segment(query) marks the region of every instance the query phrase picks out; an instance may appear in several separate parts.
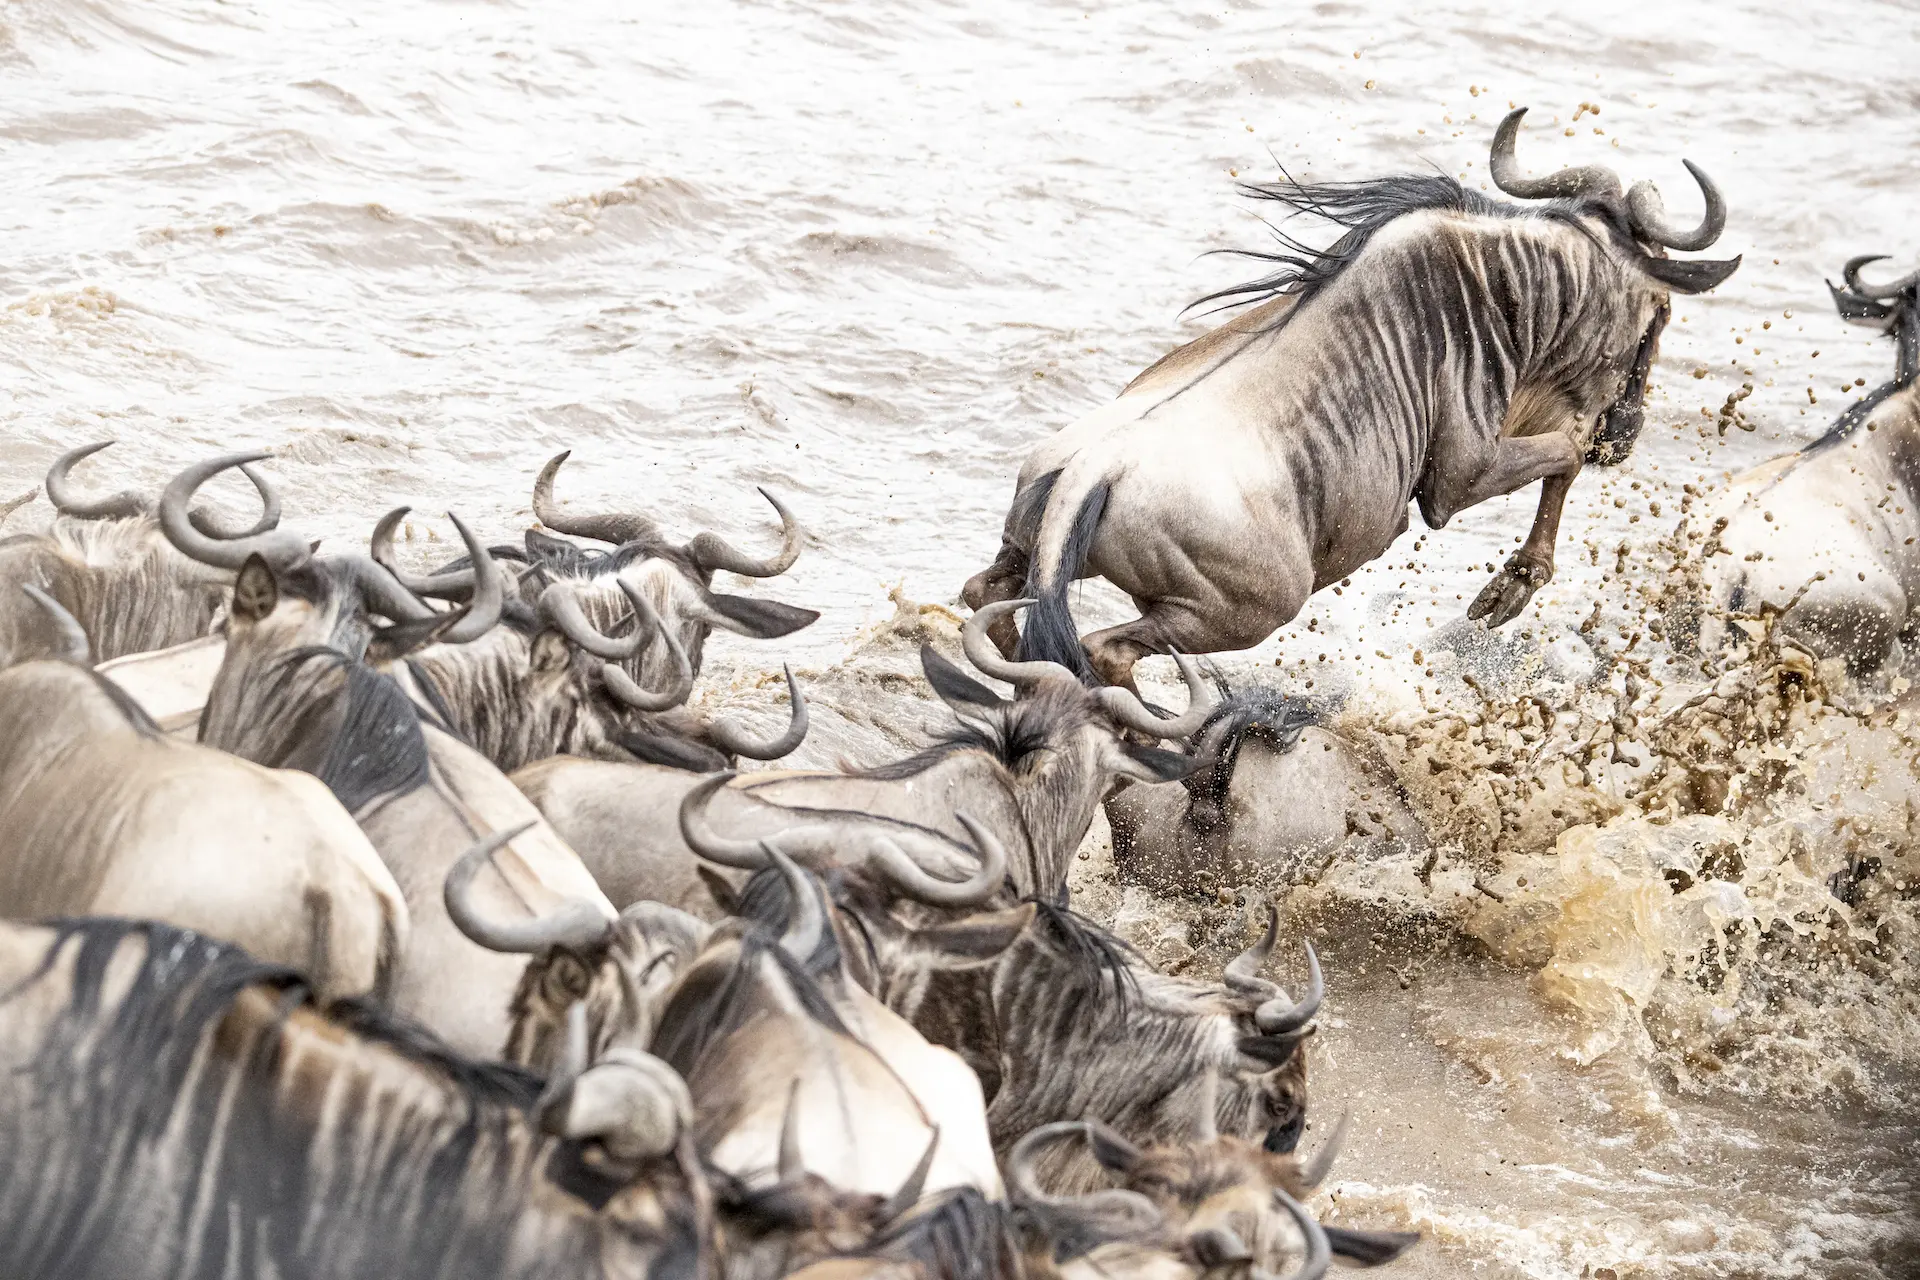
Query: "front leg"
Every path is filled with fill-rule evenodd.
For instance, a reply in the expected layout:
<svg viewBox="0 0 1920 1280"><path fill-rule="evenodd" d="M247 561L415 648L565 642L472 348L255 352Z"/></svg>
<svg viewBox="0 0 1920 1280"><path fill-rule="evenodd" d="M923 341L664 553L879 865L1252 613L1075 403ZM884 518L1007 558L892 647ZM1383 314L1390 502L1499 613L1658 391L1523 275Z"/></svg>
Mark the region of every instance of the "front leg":
<svg viewBox="0 0 1920 1280"><path fill-rule="evenodd" d="M1529 534L1523 546L1511 556L1499 574L1481 591L1468 610L1469 620L1484 620L1489 628L1499 627L1517 616L1540 586L1551 580L1555 568L1554 553L1563 506L1578 471L1578 461L1571 472L1544 477L1539 505Z"/></svg>

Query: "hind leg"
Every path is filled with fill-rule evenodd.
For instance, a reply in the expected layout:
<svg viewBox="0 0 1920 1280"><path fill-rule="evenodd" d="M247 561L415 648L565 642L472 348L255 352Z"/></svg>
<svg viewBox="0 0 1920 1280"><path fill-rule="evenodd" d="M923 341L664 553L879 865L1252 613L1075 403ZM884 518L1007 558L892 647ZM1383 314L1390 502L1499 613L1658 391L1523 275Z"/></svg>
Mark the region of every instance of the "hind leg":
<svg viewBox="0 0 1920 1280"><path fill-rule="evenodd" d="M1174 650L1194 655L1242 650L1255 646L1293 618L1304 604L1309 592L1304 583L1296 589L1283 590L1273 599L1225 604L1201 612L1186 605L1162 601L1150 602L1139 619L1082 637L1095 673L1106 683L1138 692L1131 672L1140 657Z"/></svg>
<svg viewBox="0 0 1920 1280"><path fill-rule="evenodd" d="M1027 552L1004 542L993 564L968 580L961 593L962 600L969 608L977 611L986 605L1018 597L1024 589L1029 567ZM1011 659L1014 655L1019 637L1016 620L1010 615L997 621L987 632L1004 657Z"/></svg>

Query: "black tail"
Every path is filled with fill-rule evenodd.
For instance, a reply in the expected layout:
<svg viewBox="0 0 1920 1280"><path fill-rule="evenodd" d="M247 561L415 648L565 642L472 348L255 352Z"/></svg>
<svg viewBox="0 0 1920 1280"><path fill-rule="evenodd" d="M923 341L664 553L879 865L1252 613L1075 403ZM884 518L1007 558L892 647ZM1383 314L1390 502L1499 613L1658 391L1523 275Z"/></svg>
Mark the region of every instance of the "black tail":
<svg viewBox="0 0 1920 1280"><path fill-rule="evenodd" d="M1109 495L1110 485L1104 480L1091 488L1082 501L1063 546L1061 562L1053 567L1051 586L1041 586L1046 566L1030 565L1026 594L1037 600L1027 613L1017 653L1018 659L1052 661L1070 669L1089 687L1101 684L1091 667L1068 606L1067 595L1089 553Z"/></svg>

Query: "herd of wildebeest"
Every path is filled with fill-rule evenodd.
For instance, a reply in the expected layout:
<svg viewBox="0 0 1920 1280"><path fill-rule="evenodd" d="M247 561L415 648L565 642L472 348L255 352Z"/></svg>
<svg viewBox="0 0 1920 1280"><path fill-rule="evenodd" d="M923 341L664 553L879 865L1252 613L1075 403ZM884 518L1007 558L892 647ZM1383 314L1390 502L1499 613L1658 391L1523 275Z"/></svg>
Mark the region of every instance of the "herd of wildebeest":
<svg viewBox="0 0 1920 1280"><path fill-rule="evenodd" d="M1216 978L1165 973L1067 904L1068 871L1103 802L1132 841L1163 841L1156 883L1178 890L1182 836L1259 818L1232 797L1235 772L1274 766L1301 725L1271 689L1220 699L1189 656L1248 647L1393 543L1414 501L1431 527L1487 497L1543 481L1534 531L1469 612L1499 626L1551 575L1559 511L1581 466L1628 456L1671 293L1713 288L1739 264L1670 258L1719 237L1725 204L1699 168L1703 221L1672 225L1655 190L1592 167L1528 179L1514 160L1519 110L1495 134L1490 175L1509 203L1436 175L1248 189L1344 228L1323 251L1284 240L1267 277L1224 296L1259 304L1148 368L1115 400L1040 445L1022 470L998 559L966 585L965 668L928 645L921 665L951 727L907 758L828 770L733 771L791 753L809 729L805 695L790 671L788 724L770 733L688 709L712 630L772 641L812 622L813 611L721 589L716 574L775 578L802 554L803 528L779 497L780 549L758 557L709 532L677 543L647 514L578 512L554 498L563 453L538 472L524 544L491 547L455 518L466 556L422 574L395 559L403 508L372 529L367 552L328 550L287 526L258 452L207 459L152 495L85 496L72 470L105 442L69 449L44 478L52 523L0 545L0 1139L0 1272L10 1276L1138 1277L1321 1276L1335 1257L1378 1266L1417 1237L1318 1221L1302 1203L1329 1172L1343 1125L1299 1154L1308 1109L1306 1051L1324 986L1311 945L1299 953L1297 998L1267 976L1279 917ZM1854 260L1833 292L1845 318L1896 334L1899 372L1808 448L1755 469L1693 512L1697 624L1671 634L1696 650L1746 635L1717 622L1770 604L1780 633L1863 674L1900 661L1916 570L1920 271L1876 287ZM1080 638L1067 607L1072 580L1098 574L1136 600L1139 620ZM193 502L202 485L235 468L257 487L264 513L246 529ZM1187 689L1177 712L1144 702L1131 675L1139 657L1172 652Z"/></svg>

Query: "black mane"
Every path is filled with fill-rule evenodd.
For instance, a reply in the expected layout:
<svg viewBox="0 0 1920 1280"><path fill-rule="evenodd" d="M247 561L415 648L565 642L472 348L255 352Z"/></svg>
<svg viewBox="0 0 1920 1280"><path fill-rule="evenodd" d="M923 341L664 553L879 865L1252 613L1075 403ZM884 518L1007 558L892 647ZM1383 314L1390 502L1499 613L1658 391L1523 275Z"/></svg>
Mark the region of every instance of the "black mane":
<svg viewBox="0 0 1920 1280"><path fill-rule="evenodd" d="M312 772L331 790L350 814L379 795L409 792L429 781L429 762L419 712L394 679L330 647L313 645L294 649L273 659L262 676L265 697L279 708L297 709L298 719L284 736L290 749L299 749L298 732L310 718L337 701L341 716ZM313 698L314 683L336 672L343 683L331 694Z"/></svg>
<svg viewBox="0 0 1920 1280"><path fill-rule="evenodd" d="M1347 230L1329 246L1318 250L1275 228L1279 251L1235 250L1213 251L1275 264L1276 270L1260 279L1201 296L1187 309L1218 300L1228 309L1290 295L1305 303L1329 284L1364 251L1375 234L1398 217L1421 211L1438 210L1497 217L1545 216L1579 227L1580 205L1566 201L1544 201L1522 207L1493 199L1443 174L1403 174L1355 181L1312 183L1299 181L1283 173L1277 182L1240 184L1241 193L1252 198L1277 202L1285 207L1288 215L1309 214ZM1286 324L1286 315L1274 327Z"/></svg>
<svg viewBox="0 0 1920 1280"><path fill-rule="evenodd" d="M1017 771L1052 746L1063 734L1087 722L1092 714L1088 701L1076 687L1050 682L1038 686L1026 697L994 707L978 707L939 734L931 745L910 756L849 775L878 780L896 780L918 775L950 756L966 750L981 750L1011 771Z"/></svg>
<svg viewBox="0 0 1920 1280"><path fill-rule="evenodd" d="M1037 896L1026 899L1036 906L1034 930L1050 942L1076 977L1097 992L1110 983L1115 1002L1109 1014L1116 1019L1124 1019L1128 998L1138 995L1138 981L1133 965L1140 957L1132 947L1097 924L1069 908Z"/></svg>

